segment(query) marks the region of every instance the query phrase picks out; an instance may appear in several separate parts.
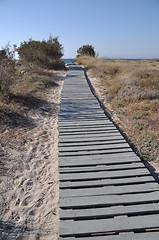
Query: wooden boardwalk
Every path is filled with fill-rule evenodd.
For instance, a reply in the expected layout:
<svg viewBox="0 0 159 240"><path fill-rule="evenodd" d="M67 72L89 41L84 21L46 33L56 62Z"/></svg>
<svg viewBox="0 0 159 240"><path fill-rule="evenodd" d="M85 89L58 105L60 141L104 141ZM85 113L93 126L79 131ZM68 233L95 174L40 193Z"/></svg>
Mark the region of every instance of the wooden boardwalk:
<svg viewBox="0 0 159 240"><path fill-rule="evenodd" d="M159 185L139 158L135 154L112 122L108 118L93 95L86 80L83 69L78 66L71 65L63 87L62 95L61 110L59 114L59 160L60 182L60 239L99 240L159 240Z"/></svg>

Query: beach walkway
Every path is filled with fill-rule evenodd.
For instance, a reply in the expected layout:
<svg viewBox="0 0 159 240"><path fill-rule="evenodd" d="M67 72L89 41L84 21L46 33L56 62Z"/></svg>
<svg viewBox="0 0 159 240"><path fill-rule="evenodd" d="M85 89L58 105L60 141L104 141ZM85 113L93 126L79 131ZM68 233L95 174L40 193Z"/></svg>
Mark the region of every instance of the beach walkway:
<svg viewBox="0 0 159 240"><path fill-rule="evenodd" d="M159 186L158 184L143 163L135 154L122 135L104 112L99 103L91 91L83 70L80 66L70 65L70 69L64 83L62 93L61 110L59 114L59 161L60 183L60 239L97 240L159 240Z"/></svg>

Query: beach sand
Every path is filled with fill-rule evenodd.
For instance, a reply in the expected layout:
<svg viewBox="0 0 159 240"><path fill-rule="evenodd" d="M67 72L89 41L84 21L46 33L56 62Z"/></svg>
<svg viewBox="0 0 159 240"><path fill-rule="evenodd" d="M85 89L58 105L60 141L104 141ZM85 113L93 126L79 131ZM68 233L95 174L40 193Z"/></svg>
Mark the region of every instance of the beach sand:
<svg viewBox="0 0 159 240"><path fill-rule="evenodd" d="M0 230L0 239L46 239L44 240L51 239L55 240L59 238L59 181L58 158L58 113L60 106L60 99L64 76L61 75L61 79L59 75L58 87L48 90L47 88L47 102L41 107L37 109L33 109L29 114L29 119L33 120L34 124L33 128L13 131L12 135L6 130L1 136L4 140L1 147L6 159L5 163L6 173L0 175ZM4 141L8 133L10 137L8 141Z"/></svg>

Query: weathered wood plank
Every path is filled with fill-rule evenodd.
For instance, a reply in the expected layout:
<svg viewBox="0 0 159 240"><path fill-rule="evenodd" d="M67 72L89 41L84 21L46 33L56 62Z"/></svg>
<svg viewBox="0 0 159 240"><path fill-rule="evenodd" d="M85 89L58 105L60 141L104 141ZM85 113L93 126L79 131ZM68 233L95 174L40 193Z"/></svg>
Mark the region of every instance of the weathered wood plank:
<svg viewBox="0 0 159 240"><path fill-rule="evenodd" d="M81 166L75 167L70 167L64 166L66 167L60 167L59 172L62 173L70 173L87 172L92 172L105 171L120 170L124 170L129 169L127 170L134 169L145 168L145 165L141 162L134 162L136 163L120 164L114 165L116 164L110 165L105 165L107 164L92 166L93 167L88 166L90 167L85 166L79 167Z"/></svg>
<svg viewBox="0 0 159 240"><path fill-rule="evenodd" d="M112 160L117 160L122 158L125 159L126 162L129 158L135 158L139 159L139 157L137 157L137 156L133 151L131 152L125 152L118 154L120 153L115 153L115 152L109 155L105 154L106 155L88 156L82 156L82 159L81 156L78 156L75 158L80 161L82 160L84 160L88 161L90 159L94 160L101 159L110 160L114 161ZM65 157L66 160L76 159L73 157L71 156L69 157ZM60 159L63 159L61 156Z"/></svg>
<svg viewBox="0 0 159 240"><path fill-rule="evenodd" d="M115 171L117 170L111 171L101 171L94 173L90 172L86 173L66 173L60 174L60 181L77 180L84 180L99 179L114 178L134 176L147 175L149 175L150 174L148 170L145 168L143 169L135 169L127 170L121 171L123 170Z"/></svg>
<svg viewBox="0 0 159 240"><path fill-rule="evenodd" d="M129 144L125 142L123 143L116 143L112 144L96 145L94 146L90 145L86 145L80 146L76 145L72 146L68 147L70 146L61 146L59 147L59 151L60 153L67 152L76 152L83 151L81 152L88 151L95 151L104 150L115 149L130 148Z"/></svg>
<svg viewBox="0 0 159 240"><path fill-rule="evenodd" d="M96 128L96 129L100 128L105 127L113 126L113 123L107 122L109 123L103 123L103 125L101 121L101 123L92 122L92 124L82 124L81 122L81 126L79 123L74 125L69 124L67 125L68 124L63 124L59 122L60 124L60 129L86 129L84 128L92 129Z"/></svg>
<svg viewBox="0 0 159 240"><path fill-rule="evenodd" d="M127 142L123 139L122 139L119 137L118 139L114 138L116 139L102 140L104 141L99 140L85 141L81 141L65 142L59 142L59 148L62 147L70 147L79 146L77 147L82 146L90 146L105 145L116 144L121 143L119 144L125 143Z"/></svg>
<svg viewBox="0 0 159 240"><path fill-rule="evenodd" d="M103 159L101 160L96 159L98 160L91 161L91 159L88 159L88 161L84 161L78 162L76 159L72 160L61 160L59 161L60 165L60 172L79 172L84 171L82 172L89 171L99 171L100 169L104 171L107 170L120 170L137 168L137 165L139 169L140 168L144 167L140 160L139 160L135 158L134 159L124 160L125 159L120 159L117 161L107 161ZM89 170L86 170L87 169Z"/></svg>
<svg viewBox="0 0 159 240"><path fill-rule="evenodd" d="M159 213L159 203L150 203L146 204L133 205L123 206L114 206L102 208L85 209L71 210L73 209L66 210L68 209L62 210L61 208L60 213L60 219L67 220L72 219L77 220L84 219L103 218L107 218L116 216L127 215L139 215L148 214Z"/></svg>
<svg viewBox="0 0 159 240"><path fill-rule="evenodd" d="M132 184L138 183L138 184L142 183L155 182L155 179L151 176L139 176L137 177L124 178L108 179L95 180L85 181L86 180L80 181L76 181L72 182L70 181L60 182L60 189L69 188L75 188L90 187L95 186L93 187L102 186L111 186L116 185L114 186L121 185L130 185L130 188Z"/></svg>
<svg viewBox="0 0 159 240"><path fill-rule="evenodd" d="M159 231L155 232L149 232L139 233L135 233L135 234L131 232L124 232L118 235L112 233L111 235L105 235L104 233L104 236L97 236L97 235L94 237L89 238L87 237L81 237L83 238L78 237L78 239L78 240L89 240L87 239L94 240L158 240L159 238ZM77 238L73 237L65 238L61 237L61 239L73 240L77 239Z"/></svg>
<svg viewBox="0 0 159 240"><path fill-rule="evenodd" d="M95 196L92 198L91 196L77 197L60 198L60 207L63 208L80 208L84 207L85 208L90 207L109 206L118 205L129 204L142 203L155 202L155 201L159 202L159 192L157 191L155 192L154 192L143 194L135 194L115 195L105 195L104 197L102 196Z"/></svg>
<svg viewBox="0 0 159 240"><path fill-rule="evenodd" d="M77 131L75 130L79 131L82 130L80 131L89 130L99 130L106 129L110 127L115 127L111 124L109 124L105 125L107 124L100 125L102 124L95 125L95 124L91 126L92 125L88 126L90 125L85 126L87 125L81 126L83 125L75 124L77 125L65 126L61 125L59 130L61 130L58 132L67 131Z"/></svg>
<svg viewBox="0 0 159 240"><path fill-rule="evenodd" d="M90 123L86 122L83 122L83 121L75 123L74 124L73 126L69 121L67 122L68 121L64 122L61 122L59 118L59 122L58 122L60 126L61 129L70 129L74 128L72 129L81 128L83 129L88 128L95 128L93 127L98 128L105 127L114 126L114 124L110 122L110 121L106 119L103 121L97 121L93 120L88 122Z"/></svg>
<svg viewBox="0 0 159 240"><path fill-rule="evenodd" d="M103 140L112 139L117 137L121 137L122 139L122 137L119 132L110 132L112 133L107 132L104 134L90 134L74 135L65 135L61 136L60 134L59 138L60 142L78 141L85 141L90 139L90 141L93 140L98 140L96 139Z"/></svg>
<svg viewBox="0 0 159 240"><path fill-rule="evenodd" d="M138 158L134 155L135 156L122 157L121 155L121 158L119 153L119 158L114 157L114 159L110 154L110 158L108 158L108 155L95 155L81 156L71 157L73 156L67 157L59 157L59 161L60 167L71 167L90 166L105 165L113 165L124 164L126 165L130 163L141 162L139 158Z"/></svg>
<svg viewBox="0 0 159 240"><path fill-rule="evenodd" d="M159 214L155 214L157 215L142 216L128 217L123 217L112 219L93 220L79 221L64 221L61 226L60 229L60 235L63 236L69 236L76 235L81 236L86 234L101 233L117 232L124 231L130 231L146 229L154 228L158 228L159 226Z"/></svg>
<svg viewBox="0 0 159 240"><path fill-rule="evenodd" d="M142 184L132 185L131 188L127 185L123 186L108 186L96 188L92 187L93 188L89 188L79 189L81 188L75 189L61 189L60 191L60 195L62 198L67 197L73 197L92 196L107 195L122 194L135 193L150 192L155 191L159 191L159 187L157 183L146 183Z"/></svg>
<svg viewBox="0 0 159 240"><path fill-rule="evenodd" d="M107 154L111 154L118 153L118 154L126 152L126 153L133 152L133 150L128 147L121 148L117 148L116 146L116 148L101 150L95 150L97 151L91 150L87 151L73 152L60 152L59 155L60 157L75 156L84 156L88 155L86 156L93 155Z"/></svg>

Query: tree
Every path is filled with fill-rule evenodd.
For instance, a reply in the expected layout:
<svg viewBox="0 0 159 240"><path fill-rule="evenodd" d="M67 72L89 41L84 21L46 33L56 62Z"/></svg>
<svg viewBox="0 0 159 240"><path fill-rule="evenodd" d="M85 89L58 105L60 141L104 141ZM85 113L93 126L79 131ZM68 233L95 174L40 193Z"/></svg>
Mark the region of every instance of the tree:
<svg viewBox="0 0 159 240"><path fill-rule="evenodd" d="M63 48L61 44L59 42L58 37L53 38L50 34L50 36L49 38L46 42L45 40L41 41L37 41L30 39L30 40L26 42L27 41L22 42L19 48L18 47L18 52L21 60L25 60L25 61L33 63L38 65L42 67L45 67L51 69L62 69L66 66L61 58L63 55Z"/></svg>
<svg viewBox="0 0 159 240"><path fill-rule="evenodd" d="M48 46L48 55L50 55L50 56L55 58L56 59L60 59L63 55L63 49L62 44L59 43L58 37L54 37L54 39L50 34L49 39L47 42L45 42Z"/></svg>
<svg viewBox="0 0 159 240"><path fill-rule="evenodd" d="M0 49L0 95L2 94L6 94L8 96L11 83L12 83L15 72L15 61L13 59L13 52L9 49L11 49L11 47L9 43L9 41L4 48L3 46L1 51Z"/></svg>
<svg viewBox="0 0 159 240"><path fill-rule="evenodd" d="M76 56L86 55L90 56L95 57L96 54L93 46L91 45L84 45L78 49L77 52L78 55Z"/></svg>
<svg viewBox="0 0 159 240"><path fill-rule="evenodd" d="M0 50L0 60L8 58L7 57L7 55L5 50Z"/></svg>
<svg viewBox="0 0 159 240"><path fill-rule="evenodd" d="M13 55L14 55L12 50L11 52L11 46L9 42L8 42L4 48L3 46L1 51L0 49L0 60L6 59L11 60L13 60Z"/></svg>

